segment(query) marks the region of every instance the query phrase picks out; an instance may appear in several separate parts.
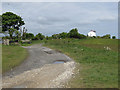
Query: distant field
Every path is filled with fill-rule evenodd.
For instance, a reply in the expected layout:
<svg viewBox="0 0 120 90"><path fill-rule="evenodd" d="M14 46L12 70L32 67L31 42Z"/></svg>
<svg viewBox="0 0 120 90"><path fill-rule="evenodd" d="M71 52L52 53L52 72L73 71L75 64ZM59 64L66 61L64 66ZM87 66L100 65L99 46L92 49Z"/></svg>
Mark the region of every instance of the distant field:
<svg viewBox="0 0 120 90"><path fill-rule="evenodd" d="M3 73L11 69L11 68L15 68L13 67L20 65L18 64L22 63L22 61L26 58L28 54L27 50L19 46L8 46L2 45L2 71Z"/></svg>
<svg viewBox="0 0 120 90"><path fill-rule="evenodd" d="M72 58L77 62L80 64L77 67L77 69L81 70L79 72L74 79L71 79L68 85L69 86L73 88L117 88L118 86L118 40L108 39L84 39L80 40L76 39L68 39L62 40L58 39L60 40L50 40L43 42L45 43L44 45L51 48L58 50L66 54ZM110 48L110 50L106 50L108 49L106 47Z"/></svg>

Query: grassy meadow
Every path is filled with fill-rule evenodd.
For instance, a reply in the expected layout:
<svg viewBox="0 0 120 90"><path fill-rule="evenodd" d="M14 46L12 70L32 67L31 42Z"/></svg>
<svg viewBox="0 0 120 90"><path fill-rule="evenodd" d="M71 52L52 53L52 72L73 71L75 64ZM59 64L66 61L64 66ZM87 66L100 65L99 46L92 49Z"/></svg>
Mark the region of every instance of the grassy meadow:
<svg viewBox="0 0 120 90"><path fill-rule="evenodd" d="M66 54L72 58L78 63L79 63L76 70L79 69L79 73L75 75L75 78L73 78L69 81L68 86L68 87L75 88L117 88L118 86L118 40L108 39L81 39L83 40L75 39L60 39L58 40L52 40L44 41L44 45L46 46L62 52ZM107 47L109 48L111 49L107 49Z"/></svg>
<svg viewBox="0 0 120 90"><path fill-rule="evenodd" d="M27 57L28 53L26 49L19 46L8 46L2 45L2 71L3 73L9 70L10 70L16 66L18 66L21 62L22 64L22 60L23 62L26 57Z"/></svg>

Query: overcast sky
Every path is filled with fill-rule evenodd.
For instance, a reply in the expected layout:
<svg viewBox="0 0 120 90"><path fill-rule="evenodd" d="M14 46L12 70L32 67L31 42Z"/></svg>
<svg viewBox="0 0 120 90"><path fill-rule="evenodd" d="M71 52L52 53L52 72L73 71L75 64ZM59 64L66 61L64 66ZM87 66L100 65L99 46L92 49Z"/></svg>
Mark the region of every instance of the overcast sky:
<svg viewBox="0 0 120 90"><path fill-rule="evenodd" d="M102 2L104 3L96 2L98 3L90 2L92 3L84 2L79 2L73 3L75 2L68 3L70 2L51 3L33 2L30 3L26 2L15 2L11 3L6 2L2 3L2 13L10 11L22 17L25 22L25 27L29 30L27 31L35 34L39 33L43 33L45 35L50 35L62 32L67 32L71 30L73 28L78 28L79 32L86 35L92 29L96 31L97 33L97 35L101 36L107 34L115 35L118 36L118 3L108 2Z"/></svg>

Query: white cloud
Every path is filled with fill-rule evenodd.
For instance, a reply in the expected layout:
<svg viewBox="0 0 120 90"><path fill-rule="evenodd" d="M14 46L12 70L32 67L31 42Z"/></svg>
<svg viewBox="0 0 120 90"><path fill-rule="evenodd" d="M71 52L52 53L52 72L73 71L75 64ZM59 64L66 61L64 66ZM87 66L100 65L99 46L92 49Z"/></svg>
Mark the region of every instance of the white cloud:
<svg viewBox="0 0 120 90"><path fill-rule="evenodd" d="M117 20L117 17L112 16L109 16L105 17L101 17L97 20L104 21L112 21Z"/></svg>

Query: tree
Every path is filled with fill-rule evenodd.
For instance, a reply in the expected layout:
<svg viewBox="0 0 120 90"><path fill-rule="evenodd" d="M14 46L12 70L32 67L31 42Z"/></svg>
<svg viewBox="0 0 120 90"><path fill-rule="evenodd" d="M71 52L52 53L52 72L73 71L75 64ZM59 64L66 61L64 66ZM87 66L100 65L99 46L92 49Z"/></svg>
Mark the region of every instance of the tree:
<svg viewBox="0 0 120 90"><path fill-rule="evenodd" d="M68 34L70 38L78 38L79 36L79 34L77 28L73 29L72 29Z"/></svg>
<svg viewBox="0 0 120 90"><path fill-rule="evenodd" d="M8 31L11 38L12 40L12 37L16 30L19 30L20 27L25 24L21 17L11 12L5 12L7 13L3 13L2 16L2 30L3 32Z"/></svg>
<svg viewBox="0 0 120 90"><path fill-rule="evenodd" d="M26 39L33 39L34 38L34 34L30 33L26 33Z"/></svg>
<svg viewBox="0 0 120 90"><path fill-rule="evenodd" d="M65 32L63 32L59 34L59 38L63 38L61 39L67 38L67 33Z"/></svg>
<svg viewBox="0 0 120 90"><path fill-rule="evenodd" d="M116 39L116 36L112 36L112 39Z"/></svg>
<svg viewBox="0 0 120 90"><path fill-rule="evenodd" d="M54 39L59 39L59 34L53 34L52 37Z"/></svg>
<svg viewBox="0 0 120 90"><path fill-rule="evenodd" d="M15 37L16 35L15 39L16 37L17 41L20 41L21 39L21 33L17 30L15 32Z"/></svg>
<svg viewBox="0 0 120 90"><path fill-rule="evenodd" d="M14 38L12 37L16 30L17 29L12 28L8 29L8 31L11 39Z"/></svg>
<svg viewBox="0 0 120 90"><path fill-rule="evenodd" d="M38 33L34 38L34 40L42 40L46 37L45 36L41 34L43 33Z"/></svg>

